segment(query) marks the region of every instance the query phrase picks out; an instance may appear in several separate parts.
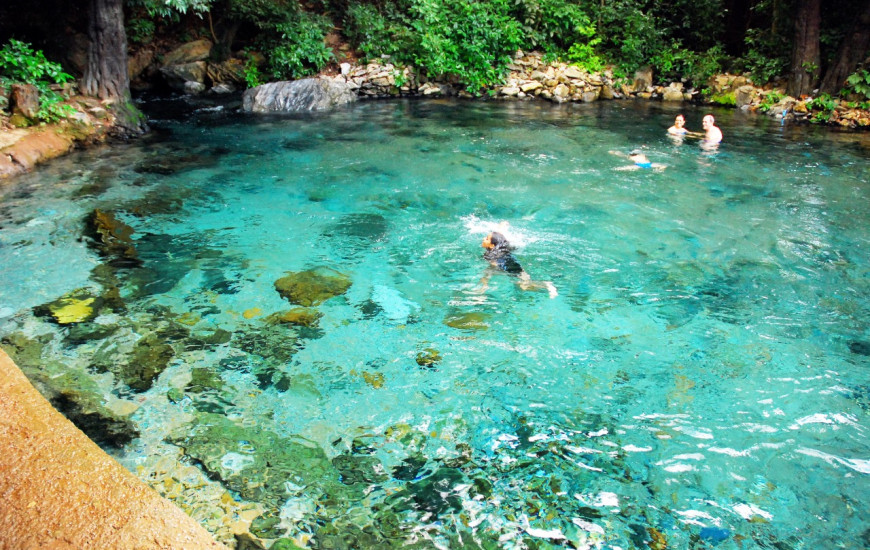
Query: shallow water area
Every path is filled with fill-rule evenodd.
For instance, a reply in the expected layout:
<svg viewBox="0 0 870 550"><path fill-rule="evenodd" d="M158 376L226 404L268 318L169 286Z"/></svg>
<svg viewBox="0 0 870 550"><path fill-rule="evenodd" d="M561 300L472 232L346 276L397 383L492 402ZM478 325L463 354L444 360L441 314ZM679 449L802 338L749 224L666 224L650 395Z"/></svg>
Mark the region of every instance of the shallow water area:
<svg viewBox="0 0 870 550"><path fill-rule="evenodd" d="M154 121L155 133L135 144L78 153L0 188L0 343L35 383L71 400L98 401L109 411L88 433L116 458L226 541L246 530L265 541L286 538L310 548L847 548L868 546L870 357L870 172L866 139L813 128L796 128L732 111L716 112L726 140L715 150L665 135L675 112L654 104L623 102L555 106L547 103L392 101L362 103L329 113L250 118L216 106ZM488 267L480 241L491 230L504 232L534 283L552 282L558 295ZM665 170L632 169L624 154L638 148ZM129 436L100 437L121 418ZM687 127L698 128L704 112L688 109Z"/></svg>

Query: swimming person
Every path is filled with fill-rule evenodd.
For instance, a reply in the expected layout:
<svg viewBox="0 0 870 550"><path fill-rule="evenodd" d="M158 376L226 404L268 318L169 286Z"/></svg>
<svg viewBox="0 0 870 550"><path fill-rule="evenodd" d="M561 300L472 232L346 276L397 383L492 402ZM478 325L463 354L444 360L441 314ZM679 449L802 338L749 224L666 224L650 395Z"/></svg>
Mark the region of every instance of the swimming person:
<svg viewBox="0 0 870 550"><path fill-rule="evenodd" d="M685 125L685 119L682 114L678 114L675 118L674 125L669 128L668 131L669 134L678 136L688 134L688 130L684 127Z"/></svg>
<svg viewBox="0 0 870 550"><path fill-rule="evenodd" d="M485 249L484 258L489 261L492 267L517 277L519 286L524 290L531 290L546 289L551 299L559 295L554 285L548 281L532 281L530 276L521 266L512 253L513 248L503 234L494 231L489 233L483 240L481 246ZM491 274L487 273L481 281L482 290L486 290Z"/></svg>
<svg viewBox="0 0 870 550"><path fill-rule="evenodd" d="M667 165L651 162L647 156L639 150L633 150L627 155L618 151L608 151L612 154L622 157L626 157L635 164L615 168L615 170L625 171L629 170L650 169L657 171L661 171L665 169Z"/></svg>
<svg viewBox="0 0 870 550"><path fill-rule="evenodd" d="M704 136L703 141L709 144L717 144L722 141L723 135L720 129L715 125L715 121L713 115L705 115L702 120L702 127L704 130Z"/></svg>

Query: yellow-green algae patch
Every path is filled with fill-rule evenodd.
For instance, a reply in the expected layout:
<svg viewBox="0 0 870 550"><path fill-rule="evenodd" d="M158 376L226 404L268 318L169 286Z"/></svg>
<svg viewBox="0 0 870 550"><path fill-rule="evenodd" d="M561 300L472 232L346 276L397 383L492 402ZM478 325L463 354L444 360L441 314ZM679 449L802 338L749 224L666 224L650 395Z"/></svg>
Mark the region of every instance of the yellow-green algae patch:
<svg viewBox="0 0 870 550"><path fill-rule="evenodd" d="M344 294L350 287L352 283L347 275L327 267L318 267L310 270L298 272L288 272L287 275L275 281L275 287L279 294L292 303L304 306L311 306L320 304L333 297Z"/></svg>

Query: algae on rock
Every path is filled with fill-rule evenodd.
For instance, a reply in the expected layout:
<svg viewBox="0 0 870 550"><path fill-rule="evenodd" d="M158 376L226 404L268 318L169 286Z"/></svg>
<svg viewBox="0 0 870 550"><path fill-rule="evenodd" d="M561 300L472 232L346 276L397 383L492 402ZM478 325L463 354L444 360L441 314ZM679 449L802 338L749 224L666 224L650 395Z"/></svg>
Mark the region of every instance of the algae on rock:
<svg viewBox="0 0 870 550"><path fill-rule="evenodd" d="M352 284L348 276L328 267L320 267L299 272L290 272L285 276L275 281L275 287L279 294L292 303L301 305L306 307L320 304L333 297L344 294Z"/></svg>

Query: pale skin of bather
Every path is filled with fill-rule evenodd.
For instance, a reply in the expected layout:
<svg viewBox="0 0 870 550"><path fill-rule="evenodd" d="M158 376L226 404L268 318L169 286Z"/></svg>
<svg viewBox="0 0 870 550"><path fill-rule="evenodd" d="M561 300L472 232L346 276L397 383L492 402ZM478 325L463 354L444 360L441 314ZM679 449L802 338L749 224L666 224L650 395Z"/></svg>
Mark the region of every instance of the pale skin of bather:
<svg viewBox="0 0 870 550"><path fill-rule="evenodd" d="M674 125L668 129L668 133L672 135L684 135L690 133L685 127L685 120L684 115L680 114L675 117Z"/></svg>
<svg viewBox="0 0 870 550"><path fill-rule="evenodd" d="M702 127L704 130L704 141L710 144L717 144L722 141L723 135L720 129L715 124L715 120L713 115L705 115L702 120Z"/></svg>

